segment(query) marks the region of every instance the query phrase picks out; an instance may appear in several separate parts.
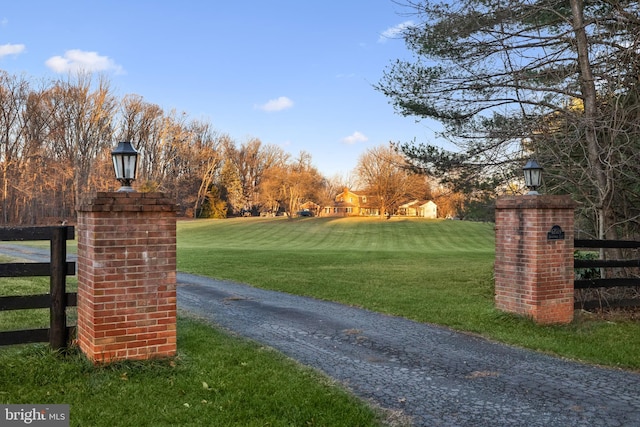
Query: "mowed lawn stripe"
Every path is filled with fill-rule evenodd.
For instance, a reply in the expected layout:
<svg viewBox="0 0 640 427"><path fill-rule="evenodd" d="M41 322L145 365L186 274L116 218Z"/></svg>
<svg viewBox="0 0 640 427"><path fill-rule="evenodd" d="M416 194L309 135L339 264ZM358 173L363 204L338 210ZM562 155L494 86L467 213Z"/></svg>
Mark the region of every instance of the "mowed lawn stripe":
<svg viewBox="0 0 640 427"><path fill-rule="evenodd" d="M186 221L180 223L181 239L181 247L196 247L214 249L240 248L249 246L253 249L269 250L273 249L282 250L302 248L324 250L365 250L437 252L444 251L472 251L493 252L493 226L488 224L463 223L458 221L431 221L419 219L394 219L387 221L376 218L303 218L291 220L282 217L269 219L257 218L241 218L222 220Z"/></svg>
<svg viewBox="0 0 640 427"><path fill-rule="evenodd" d="M182 221L178 223L178 269L182 271L246 283L254 286L344 303L423 322L435 323L478 334L509 343L595 363L640 369L640 322L622 318L614 322L577 312L573 324L560 326L538 326L528 319L496 311L493 299L493 265L495 257L494 224L461 221L431 220L392 217L389 221L377 218L242 218L222 220Z"/></svg>
<svg viewBox="0 0 640 427"><path fill-rule="evenodd" d="M494 254L492 225L486 224L394 218L388 221L377 218L304 218L289 220L282 218L263 219L240 218L236 219L180 222L179 227L179 270L247 283L259 287L341 302L428 322L439 322L440 306L454 313L452 326L460 326L457 319L464 317L465 303L472 295L483 294L480 305L485 309L491 307L490 282ZM425 306L436 307L425 311Z"/></svg>

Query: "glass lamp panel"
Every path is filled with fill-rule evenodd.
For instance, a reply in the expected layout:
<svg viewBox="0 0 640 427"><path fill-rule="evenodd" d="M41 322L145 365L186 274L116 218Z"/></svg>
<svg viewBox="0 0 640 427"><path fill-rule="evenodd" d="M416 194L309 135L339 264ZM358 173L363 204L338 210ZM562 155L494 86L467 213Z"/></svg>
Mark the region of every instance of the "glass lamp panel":
<svg viewBox="0 0 640 427"><path fill-rule="evenodd" d="M126 179L134 179L136 170L136 155L124 155L123 158L123 177Z"/></svg>
<svg viewBox="0 0 640 427"><path fill-rule="evenodd" d="M530 178L531 186L535 187L539 187L541 183L541 173L540 169L532 169L528 172L530 172Z"/></svg>
<svg viewBox="0 0 640 427"><path fill-rule="evenodd" d="M123 179L124 177L124 169L121 155L115 155L112 157L116 179Z"/></svg>

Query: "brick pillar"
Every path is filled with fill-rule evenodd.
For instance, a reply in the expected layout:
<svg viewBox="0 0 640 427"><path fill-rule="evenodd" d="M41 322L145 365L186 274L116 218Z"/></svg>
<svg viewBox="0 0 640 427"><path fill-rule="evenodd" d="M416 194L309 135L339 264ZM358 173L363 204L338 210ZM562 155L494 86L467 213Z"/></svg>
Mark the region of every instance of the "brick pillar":
<svg viewBox="0 0 640 427"><path fill-rule="evenodd" d="M499 198L496 204L496 250L495 273L495 304L498 309L530 317L540 324L569 323L573 320L574 294L573 282L574 216L575 202L568 196L531 195L533 196L510 196ZM564 235L559 234L560 228Z"/></svg>
<svg viewBox="0 0 640 427"><path fill-rule="evenodd" d="M94 362L108 362L127 359L142 359L171 356L176 354L176 205L160 193L140 193L110 192L100 193L82 203L78 211L77 230L78 242L78 342L82 351Z"/></svg>

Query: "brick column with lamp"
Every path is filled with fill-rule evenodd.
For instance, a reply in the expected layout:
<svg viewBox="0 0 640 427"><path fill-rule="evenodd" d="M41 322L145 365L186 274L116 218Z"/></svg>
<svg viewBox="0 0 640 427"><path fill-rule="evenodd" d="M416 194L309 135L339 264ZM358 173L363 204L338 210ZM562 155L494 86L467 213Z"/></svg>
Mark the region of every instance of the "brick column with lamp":
<svg viewBox="0 0 640 427"><path fill-rule="evenodd" d="M127 359L143 359L172 356L176 354L176 205L160 193L109 192L101 193L81 204L78 210L78 343L82 351L94 362L108 362Z"/></svg>
<svg viewBox="0 0 640 427"><path fill-rule="evenodd" d="M499 198L496 204L495 304L498 309L530 317L536 322L542 324L567 323L572 322L574 309L573 265L574 237L574 211L577 204L567 195L556 196L546 195L527 195L525 196L510 196Z"/></svg>

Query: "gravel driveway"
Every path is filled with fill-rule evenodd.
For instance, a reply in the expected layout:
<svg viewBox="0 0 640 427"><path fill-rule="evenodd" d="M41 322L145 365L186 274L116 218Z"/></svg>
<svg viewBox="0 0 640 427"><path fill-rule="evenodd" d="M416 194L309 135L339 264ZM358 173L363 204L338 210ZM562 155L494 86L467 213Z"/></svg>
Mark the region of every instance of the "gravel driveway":
<svg viewBox="0 0 640 427"><path fill-rule="evenodd" d="M415 426L640 426L640 374L594 367L488 341L484 339L443 328L334 303L253 288L245 285L178 273L178 303L180 307L238 334L273 347L306 365L314 367L346 385L357 395L388 409L400 411L412 419Z"/></svg>

